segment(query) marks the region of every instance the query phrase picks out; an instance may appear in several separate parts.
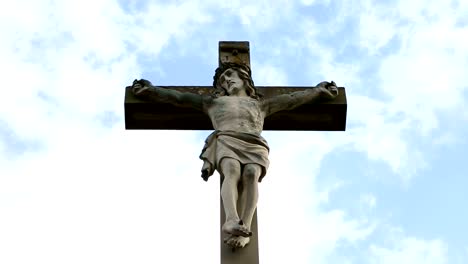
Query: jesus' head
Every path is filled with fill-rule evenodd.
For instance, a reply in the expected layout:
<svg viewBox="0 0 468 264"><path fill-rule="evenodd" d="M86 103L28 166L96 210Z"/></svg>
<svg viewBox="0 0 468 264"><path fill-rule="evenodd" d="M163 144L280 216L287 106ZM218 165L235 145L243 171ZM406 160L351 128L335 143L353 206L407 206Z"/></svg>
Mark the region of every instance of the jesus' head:
<svg viewBox="0 0 468 264"><path fill-rule="evenodd" d="M230 95L239 96L246 95L251 97L255 99L259 99L259 95L256 90L253 81L251 77L250 69L247 65L243 64L233 63L225 63L216 69L213 85L215 89L215 96L219 96Z"/></svg>

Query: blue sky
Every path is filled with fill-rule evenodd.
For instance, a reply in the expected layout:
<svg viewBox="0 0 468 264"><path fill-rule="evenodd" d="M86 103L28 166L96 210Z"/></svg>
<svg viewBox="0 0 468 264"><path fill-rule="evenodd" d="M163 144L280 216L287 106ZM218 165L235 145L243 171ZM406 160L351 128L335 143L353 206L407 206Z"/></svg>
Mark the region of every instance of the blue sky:
<svg viewBox="0 0 468 264"><path fill-rule="evenodd" d="M217 62L217 45L220 40L250 40L253 77L256 85L314 85L324 80L333 80L348 90L347 132L263 132L270 145L271 166L260 188L259 214L261 263L349 263L390 264L396 263L455 264L468 263L468 241L465 230L468 219L467 169L468 85L468 3L464 1L417 0L411 1L224 1L18 1L0 4L0 67L4 92L0 100L0 263L219 263L219 179L213 176L207 184L199 177L201 161L197 158L209 131L128 131L124 130L123 103L124 88L136 78L146 78L159 85L210 85Z"/></svg>

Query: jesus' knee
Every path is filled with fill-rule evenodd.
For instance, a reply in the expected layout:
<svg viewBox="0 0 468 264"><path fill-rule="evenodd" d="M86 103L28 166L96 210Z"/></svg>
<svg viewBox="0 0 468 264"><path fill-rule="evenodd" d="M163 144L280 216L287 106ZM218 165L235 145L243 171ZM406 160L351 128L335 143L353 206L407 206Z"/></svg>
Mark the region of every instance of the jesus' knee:
<svg viewBox="0 0 468 264"><path fill-rule="evenodd" d="M236 160L231 158L225 158L221 160L220 165L220 169L224 177L224 180L231 180L236 181L240 180L241 168L239 161Z"/></svg>
<svg viewBox="0 0 468 264"><path fill-rule="evenodd" d="M261 166L256 164L246 164L244 167L242 175L242 182L243 182L247 184L257 183L260 177L262 170Z"/></svg>

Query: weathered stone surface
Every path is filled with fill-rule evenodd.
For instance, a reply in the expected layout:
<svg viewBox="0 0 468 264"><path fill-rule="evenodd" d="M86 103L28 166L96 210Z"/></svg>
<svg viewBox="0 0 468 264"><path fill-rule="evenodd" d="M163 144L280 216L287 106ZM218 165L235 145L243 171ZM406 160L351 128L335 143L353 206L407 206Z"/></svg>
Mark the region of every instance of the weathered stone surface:
<svg viewBox="0 0 468 264"><path fill-rule="evenodd" d="M245 248L234 250L222 243L220 244L221 258L221 264L240 264L238 263L247 264L259 264L259 252L258 248L259 240L258 242L259 237L257 219L257 209L252 220L251 229L253 234L250 238L250 242ZM223 225L226 219L224 211L223 203L221 198L221 208L220 206L221 214L221 226ZM220 240L223 241L225 233L220 232Z"/></svg>
<svg viewBox="0 0 468 264"><path fill-rule="evenodd" d="M135 97L131 91L131 87L127 87L125 95L125 119L126 129L156 129L179 130L212 130L213 128L209 117L202 112L189 108L182 108L167 104L143 101ZM273 114L265 119L264 130L295 130L340 131L344 131L346 126L347 102L344 88L339 88L339 95L334 100L317 103L306 104L290 111L284 111ZM304 87L259 87L255 87L263 94L265 98L272 97L277 95L312 88ZM188 92L202 95L208 94L213 90L212 86L162 86L160 87L174 89L183 92Z"/></svg>
<svg viewBox="0 0 468 264"><path fill-rule="evenodd" d="M236 63L242 63L248 65L250 68L250 51L249 42L245 41L219 41L219 64L231 62Z"/></svg>

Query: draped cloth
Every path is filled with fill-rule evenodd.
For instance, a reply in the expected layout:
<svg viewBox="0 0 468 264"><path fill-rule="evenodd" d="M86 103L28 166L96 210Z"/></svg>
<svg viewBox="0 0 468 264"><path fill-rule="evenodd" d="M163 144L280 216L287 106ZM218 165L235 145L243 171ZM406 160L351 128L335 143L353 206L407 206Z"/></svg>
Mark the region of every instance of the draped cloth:
<svg viewBox="0 0 468 264"><path fill-rule="evenodd" d="M204 162L202 169L202 176L205 181L209 178L220 165L221 160L226 157L238 160L242 165L251 164L259 164L262 168L262 173L259 179L259 183L265 175L269 165L268 155L269 149L267 142L262 136L231 131L219 131L217 130L210 134L207 138L200 157Z"/></svg>

